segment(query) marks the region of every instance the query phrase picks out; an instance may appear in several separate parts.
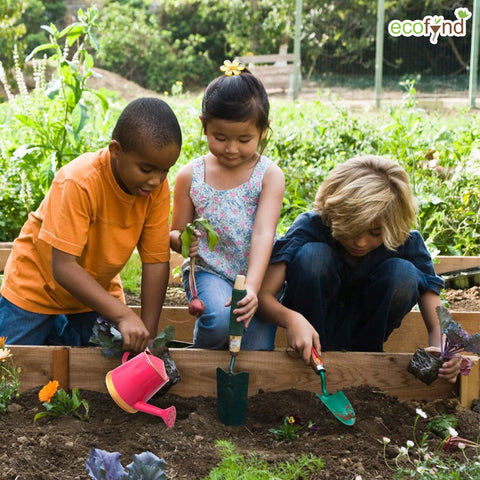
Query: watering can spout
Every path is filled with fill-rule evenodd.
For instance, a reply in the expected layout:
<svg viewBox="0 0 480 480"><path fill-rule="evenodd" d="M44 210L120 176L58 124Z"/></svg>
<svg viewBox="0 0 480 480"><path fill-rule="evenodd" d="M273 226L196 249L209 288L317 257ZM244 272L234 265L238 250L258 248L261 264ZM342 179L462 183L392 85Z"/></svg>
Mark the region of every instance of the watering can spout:
<svg viewBox="0 0 480 480"><path fill-rule="evenodd" d="M164 421L167 427L170 428L174 425L176 418L176 409L174 405L166 409L162 409L143 401L138 401L132 406L135 410L161 417Z"/></svg>

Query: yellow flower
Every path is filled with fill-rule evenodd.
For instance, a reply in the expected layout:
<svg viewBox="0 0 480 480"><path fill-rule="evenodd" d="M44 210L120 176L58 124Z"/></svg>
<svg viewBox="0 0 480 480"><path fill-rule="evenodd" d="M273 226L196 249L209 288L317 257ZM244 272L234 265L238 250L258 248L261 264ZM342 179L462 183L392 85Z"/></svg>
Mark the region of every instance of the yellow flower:
<svg viewBox="0 0 480 480"><path fill-rule="evenodd" d="M11 357L12 355L9 349L4 348L0 348L0 361L2 361L6 359L7 358Z"/></svg>
<svg viewBox="0 0 480 480"><path fill-rule="evenodd" d="M7 337L3 336L0 336L0 348L3 348L5 344Z"/></svg>
<svg viewBox="0 0 480 480"><path fill-rule="evenodd" d="M237 61L230 62L229 60L225 60L223 65L219 69L224 72L226 76L239 75L240 75L243 70L246 69L244 65Z"/></svg>
<svg viewBox="0 0 480 480"><path fill-rule="evenodd" d="M59 386L59 382L55 380L51 381L49 381L49 383L42 388L39 392L38 397L41 402L45 402L49 403L54 395L57 391Z"/></svg>
<svg viewBox="0 0 480 480"><path fill-rule="evenodd" d="M292 416L291 415L288 419L288 423L293 424L295 423L295 418Z"/></svg>

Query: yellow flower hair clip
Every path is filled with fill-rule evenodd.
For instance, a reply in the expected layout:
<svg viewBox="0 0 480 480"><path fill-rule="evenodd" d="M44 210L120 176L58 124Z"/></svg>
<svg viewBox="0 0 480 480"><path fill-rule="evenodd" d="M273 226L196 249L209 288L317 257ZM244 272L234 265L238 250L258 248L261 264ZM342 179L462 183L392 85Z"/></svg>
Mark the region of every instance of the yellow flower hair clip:
<svg viewBox="0 0 480 480"><path fill-rule="evenodd" d="M228 60L225 60L223 65L220 68L221 72L222 70L226 76L239 75L240 75L243 70L245 69L245 65L244 65L237 61L232 62Z"/></svg>

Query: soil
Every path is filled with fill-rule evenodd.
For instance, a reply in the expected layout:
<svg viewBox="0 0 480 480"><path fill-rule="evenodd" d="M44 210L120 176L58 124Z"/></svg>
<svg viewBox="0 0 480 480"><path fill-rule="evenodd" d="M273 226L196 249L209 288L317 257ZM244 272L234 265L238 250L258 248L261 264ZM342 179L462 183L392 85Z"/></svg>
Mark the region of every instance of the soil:
<svg viewBox="0 0 480 480"><path fill-rule="evenodd" d="M123 467L131 463L134 455L148 450L166 461L167 479L203 479L221 460L215 440L231 440L237 447L237 452L245 456L251 453L260 456L270 464L298 459L301 454L312 454L323 459L325 463L323 470L310 473L305 479L389 479L394 477L383 461L383 438L388 437L391 441L387 448L387 458L391 463L401 447L413 438L412 430L417 408L421 408L428 416L426 420L419 418L416 434L422 436L428 420L444 414L454 415L458 420L456 429L461 437L475 440L479 432L480 411L475 403L474 410L460 407L456 399L428 402L418 401L404 402L367 386L343 389L356 412L356 422L352 427L341 424L312 393L294 390L279 392L261 392L249 398L246 424L239 426L225 426L218 421L215 399L203 397L183 398L167 393L161 396L159 391L150 401L162 409L174 404L177 411L177 421L169 430L160 418L140 412L131 414L120 409L107 394L85 391L80 392L90 405L90 421L82 421L72 417L43 418L33 423L34 414L43 410L37 397L38 389L23 393L1 420L4 440L0 455L0 480L88 479L85 463L92 448L120 452ZM300 438L290 441L277 441L268 429L280 427L285 416L296 415L304 427L299 433ZM442 439L429 431L429 441L431 451L439 446ZM455 448L443 454L461 459L459 450ZM308 422L313 422L316 429L308 428Z"/></svg>

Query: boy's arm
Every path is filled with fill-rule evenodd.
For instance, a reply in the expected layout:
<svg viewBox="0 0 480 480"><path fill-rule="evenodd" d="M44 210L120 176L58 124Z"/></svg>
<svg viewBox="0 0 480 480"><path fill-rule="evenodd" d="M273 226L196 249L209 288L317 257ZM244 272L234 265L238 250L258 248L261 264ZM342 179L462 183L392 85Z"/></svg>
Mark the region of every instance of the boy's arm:
<svg viewBox="0 0 480 480"><path fill-rule="evenodd" d="M158 333L158 328L159 320L165 297L168 284L170 266L168 262L162 263L142 264L142 271L141 297L142 311L142 318L143 322L150 333L150 338L155 338Z"/></svg>
<svg viewBox="0 0 480 480"><path fill-rule="evenodd" d="M439 320L435 308L441 306L441 301L439 295L432 291L427 291L419 299L418 304L425 324L427 329L429 340L429 350L438 354L440 350L442 335ZM460 371L460 358L452 358L443 363L439 371L439 377L444 379L451 383L455 383L457 377Z"/></svg>
<svg viewBox="0 0 480 480"><path fill-rule="evenodd" d="M273 264L269 265L262 286L258 295L259 304L258 313L261 318L269 322L286 329L287 342L289 346L296 350L303 358L306 364L309 364L312 344L321 353L321 348L319 336L314 328L303 315L282 305L277 298L277 294L281 289L285 279L286 264L283 262Z"/></svg>
<svg viewBox="0 0 480 480"><path fill-rule="evenodd" d="M123 338L125 350L142 351L147 347L150 339L150 333L140 318L129 308L119 300L111 295L84 269L78 264L76 257L52 247L52 269L55 280L73 296L88 307L117 324Z"/></svg>

